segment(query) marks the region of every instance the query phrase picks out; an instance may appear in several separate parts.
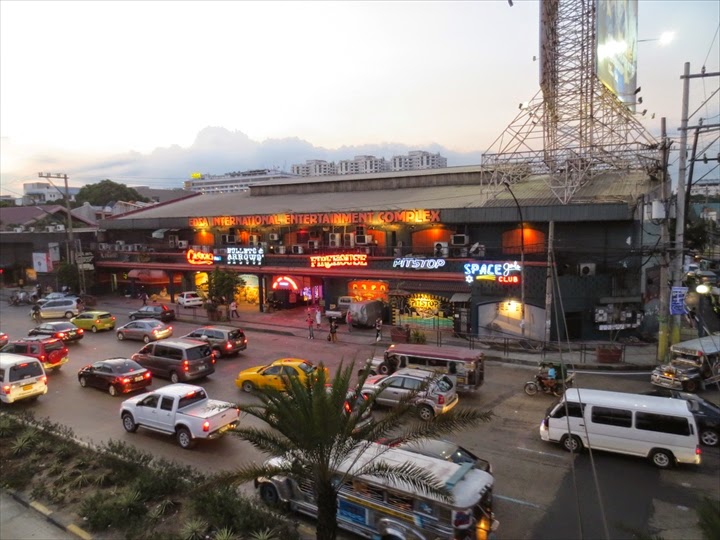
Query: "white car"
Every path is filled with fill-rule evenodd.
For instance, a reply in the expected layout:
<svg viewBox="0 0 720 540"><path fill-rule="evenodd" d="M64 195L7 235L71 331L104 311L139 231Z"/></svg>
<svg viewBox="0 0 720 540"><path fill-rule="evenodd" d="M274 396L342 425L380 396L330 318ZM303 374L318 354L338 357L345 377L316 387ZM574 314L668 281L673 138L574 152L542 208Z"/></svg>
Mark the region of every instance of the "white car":
<svg viewBox="0 0 720 540"><path fill-rule="evenodd" d="M185 307L201 307L203 304L203 300L201 296L196 292L184 292L179 294L177 298L177 305Z"/></svg>

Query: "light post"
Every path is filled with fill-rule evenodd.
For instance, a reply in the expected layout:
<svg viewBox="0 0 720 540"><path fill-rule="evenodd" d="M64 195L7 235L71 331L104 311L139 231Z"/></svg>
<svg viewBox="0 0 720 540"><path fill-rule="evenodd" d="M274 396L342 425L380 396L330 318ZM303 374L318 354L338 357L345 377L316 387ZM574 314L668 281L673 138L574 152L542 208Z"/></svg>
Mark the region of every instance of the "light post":
<svg viewBox="0 0 720 540"><path fill-rule="evenodd" d="M521 241L520 245L521 265L521 322L520 320L521 335L525 337L525 277L524 254L524 222L521 207L510 186L510 182L506 178L503 183L511 195L516 205L519 214L521 230Z"/></svg>

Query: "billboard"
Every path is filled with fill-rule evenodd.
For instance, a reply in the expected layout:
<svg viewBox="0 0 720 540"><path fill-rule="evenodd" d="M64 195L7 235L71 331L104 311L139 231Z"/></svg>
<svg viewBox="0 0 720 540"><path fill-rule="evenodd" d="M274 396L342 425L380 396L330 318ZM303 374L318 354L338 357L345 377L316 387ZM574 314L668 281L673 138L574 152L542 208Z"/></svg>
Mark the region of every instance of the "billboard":
<svg viewBox="0 0 720 540"><path fill-rule="evenodd" d="M638 0L597 0L596 19L597 51L597 75L600 81L634 112L636 96L638 20Z"/></svg>

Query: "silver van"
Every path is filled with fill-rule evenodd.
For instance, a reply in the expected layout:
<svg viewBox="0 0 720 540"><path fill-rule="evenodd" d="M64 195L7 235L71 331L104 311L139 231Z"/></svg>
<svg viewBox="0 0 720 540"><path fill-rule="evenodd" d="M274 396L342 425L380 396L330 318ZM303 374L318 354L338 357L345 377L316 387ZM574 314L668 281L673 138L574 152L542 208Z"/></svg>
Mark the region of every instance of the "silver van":
<svg viewBox="0 0 720 540"><path fill-rule="evenodd" d="M193 339L178 338L180 339L164 339L146 344L139 352L133 355L132 359L151 372L154 377L168 378L172 383L185 382L205 377L215 372L215 356L209 344L205 342Z"/></svg>
<svg viewBox="0 0 720 540"><path fill-rule="evenodd" d="M40 308L40 315L42 319L59 318L63 318L70 319L76 316L80 313L79 300L76 298L65 298L46 301Z"/></svg>
<svg viewBox="0 0 720 540"><path fill-rule="evenodd" d="M27 399L34 399L47 393L47 377L41 362L35 358L11 353L0 352L0 400L4 403L12 403L16 401Z"/></svg>

